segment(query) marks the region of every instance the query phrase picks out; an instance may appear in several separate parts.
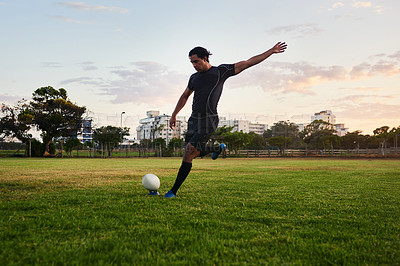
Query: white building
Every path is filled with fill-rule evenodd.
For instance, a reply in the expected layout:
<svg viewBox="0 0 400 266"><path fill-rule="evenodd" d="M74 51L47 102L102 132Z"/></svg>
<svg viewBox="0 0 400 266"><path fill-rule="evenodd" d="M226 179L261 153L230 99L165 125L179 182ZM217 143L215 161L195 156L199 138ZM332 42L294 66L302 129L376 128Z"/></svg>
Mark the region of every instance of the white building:
<svg viewBox="0 0 400 266"><path fill-rule="evenodd" d="M222 127L225 126L229 127L233 127L232 132L238 132L242 131L244 133L248 133L253 132L257 134L262 135L264 132L268 127L266 124L254 123L251 122L247 120L227 120L223 117L224 118L220 118L220 123L219 121L218 127Z"/></svg>
<svg viewBox="0 0 400 266"><path fill-rule="evenodd" d="M167 144L173 138L183 138L185 132L187 128L187 121L185 117L177 117L176 127L172 130L169 126L169 121L171 117L170 115L164 115L166 114L160 115L160 111L146 111L147 118L140 119L140 124L137 128L137 139L139 140L148 139L153 140L158 138L162 138L166 140Z"/></svg>
<svg viewBox="0 0 400 266"><path fill-rule="evenodd" d="M85 143L89 141L92 142L93 140L93 132L92 123L92 119L86 118L87 119L83 119L82 124L81 132L79 132L79 133L76 137L81 143Z"/></svg>
<svg viewBox="0 0 400 266"><path fill-rule="evenodd" d="M147 111L146 113L147 117L139 120L140 124L137 128L137 140L139 141L144 139L148 139L153 140L158 138L162 138L166 140L167 144L173 138L184 138L187 128L188 123L186 117L182 116L178 116L176 126L172 131L169 126L169 121L171 117L170 115L160 115L160 111ZM252 123L247 120L228 120L224 117L220 117L220 121L217 127L221 127L225 126L229 127L233 127L232 132L241 131L245 133L254 132L254 133L262 135L268 127L266 124Z"/></svg>
<svg viewBox="0 0 400 266"><path fill-rule="evenodd" d="M336 116L334 115L333 114L331 110L325 110L318 113L315 113L314 116L311 117L311 121L320 120L322 120L329 123L329 124L334 125L336 122Z"/></svg>
<svg viewBox="0 0 400 266"><path fill-rule="evenodd" d="M347 134L348 132L348 128L345 128L344 124L342 123L336 123L336 117L332 112L331 110L325 110L318 113L315 113L314 116L311 117L311 121L320 120L322 120L331 124L331 129L333 129L336 131L336 135L341 136L343 136Z"/></svg>

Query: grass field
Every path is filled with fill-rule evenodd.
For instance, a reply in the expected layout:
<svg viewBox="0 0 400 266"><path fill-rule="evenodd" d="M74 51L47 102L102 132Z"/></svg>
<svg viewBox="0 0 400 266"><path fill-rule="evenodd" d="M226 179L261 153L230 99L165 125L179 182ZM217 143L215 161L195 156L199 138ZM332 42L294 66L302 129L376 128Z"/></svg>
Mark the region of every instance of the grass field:
<svg viewBox="0 0 400 266"><path fill-rule="evenodd" d="M153 173L159 176L161 181L160 193L164 194L173 184L181 159L42 159L2 158L0 164L0 265L53 264L118 264L139 265L154 264L169 265L174 264L199 265L317 264L400 265L400 160L284 159L199 159L194 161L192 172L174 199L148 196L141 184L141 177L146 173Z"/></svg>

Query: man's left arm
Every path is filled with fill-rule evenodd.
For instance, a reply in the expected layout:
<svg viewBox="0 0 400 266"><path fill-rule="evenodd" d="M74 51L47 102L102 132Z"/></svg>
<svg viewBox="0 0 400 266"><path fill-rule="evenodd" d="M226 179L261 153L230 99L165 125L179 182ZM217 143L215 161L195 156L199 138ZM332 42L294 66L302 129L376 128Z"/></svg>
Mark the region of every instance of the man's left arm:
<svg viewBox="0 0 400 266"><path fill-rule="evenodd" d="M273 54L277 53L281 53L285 51L287 47L287 46L285 42L278 42L275 46L265 52L250 58L250 59L236 63L235 64L235 74L238 74L244 70L261 62L265 60Z"/></svg>

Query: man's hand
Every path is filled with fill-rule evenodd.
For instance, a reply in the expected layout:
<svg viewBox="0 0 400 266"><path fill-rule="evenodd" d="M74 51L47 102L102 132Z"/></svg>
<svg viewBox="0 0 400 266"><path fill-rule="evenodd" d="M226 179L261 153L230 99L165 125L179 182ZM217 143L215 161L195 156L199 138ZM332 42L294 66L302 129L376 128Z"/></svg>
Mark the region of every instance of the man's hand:
<svg viewBox="0 0 400 266"><path fill-rule="evenodd" d="M281 53L285 51L287 47L287 44L284 42L278 42L272 49L273 53Z"/></svg>
<svg viewBox="0 0 400 266"><path fill-rule="evenodd" d="M176 124L176 117L174 116L172 116L169 121L169 125L171 129L175 129L174 128Z"/></svg>

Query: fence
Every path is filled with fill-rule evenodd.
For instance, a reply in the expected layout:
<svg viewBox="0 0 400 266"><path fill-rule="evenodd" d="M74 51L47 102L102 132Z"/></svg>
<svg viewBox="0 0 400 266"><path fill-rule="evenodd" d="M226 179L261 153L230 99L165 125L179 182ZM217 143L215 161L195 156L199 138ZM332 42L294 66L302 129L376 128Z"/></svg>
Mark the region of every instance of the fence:
<svg viewBox="0 0 400 266"><path fill-rule="evenodd" d="M381 149L344 149L324 150L292 149L281 151L272 149L268 150L253 150L251 149L235 151L227 151L226 157L258 157L262 158L271 157L298 157L317 156L321 157L328 156L334 156L343 157L347 156L354 157L400 157L400 148L389 148ZM111 154L104 149L100 148L94 149L79 149L72 151L70 155L60 150L56 150L56 157L75 157L106 158L115 157L113 158L124 157L128 158L135 157L182 157L184 152L184 148L175 148L172 150L163 150L159 147L153 148L126 147L121 149L114 149ZM19 156L17 157L29 156L29 153L25 155L25 144L2 145L0 144L0 157L6 157Z"/></svg>
<svg viewBox="0 0 400 266"><path fill-rule="evenodd" d="M385 149L345 149L323 150L318 150L296 149L287 149L282 152L278 150L240 150L236 153L232 151L230 152L228 151L227 157L278 157L282 156L289 157L319 156L382 156L400 156L400 148L387 148Z"/></svg>

